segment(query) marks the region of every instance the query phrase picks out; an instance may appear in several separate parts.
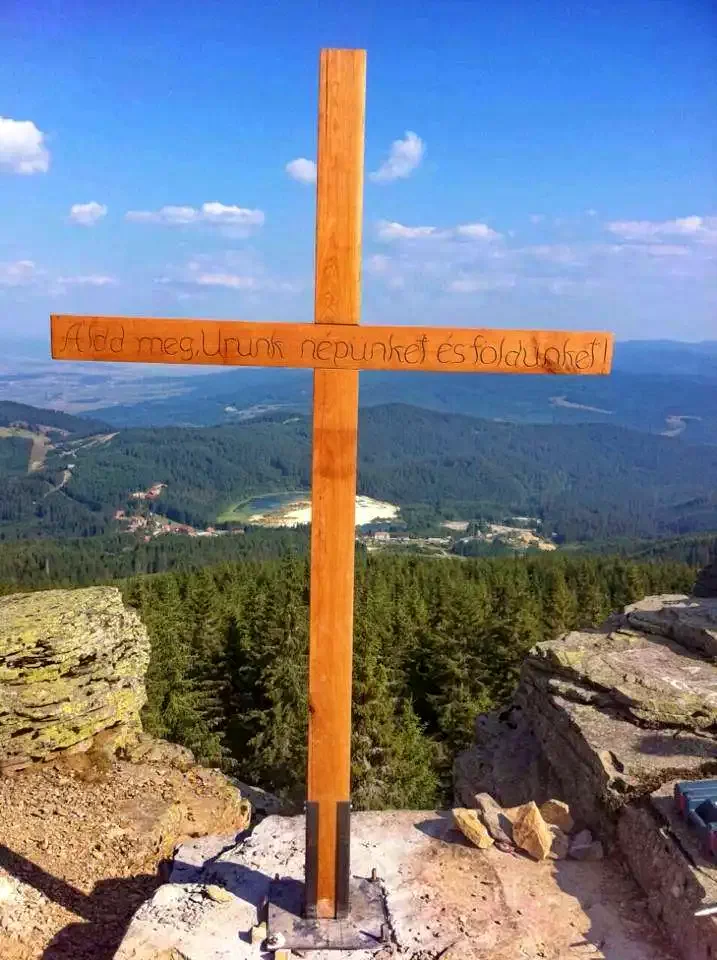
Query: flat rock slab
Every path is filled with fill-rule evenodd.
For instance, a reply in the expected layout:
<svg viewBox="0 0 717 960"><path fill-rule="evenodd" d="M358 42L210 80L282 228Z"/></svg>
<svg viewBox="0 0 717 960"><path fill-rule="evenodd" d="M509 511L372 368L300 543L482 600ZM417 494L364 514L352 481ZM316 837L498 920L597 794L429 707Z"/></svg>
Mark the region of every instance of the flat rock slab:
<svg viewBox="0 0 717 960"><path fill-rule="evenodd" d="M566 678L596 692L591 701L598 707L613 707L630 720L664 726L676 725L697 729L709 729L717 720L717 665L707 659L693 655L676 640L659 633L655 625L648 635L633 629L620 629L606 634L598 631L572 631L557 640L536 645L528 661L530 667ZM664 609L649 616L664 617Z"/></svg>
<svg viewBox="0 0 717 960"><path fill-rule="evenodd" d="M708 657L717 658L717 588L714 593L703 598L678 595L668 595L647 597L625 608L625 617L631 625L647 632L656 633L674 640L687 649ZM717 563L714 568L717 572Z"/></svg>
<svg viewBox="0 0 717 960"><path fill-rule="evenodd" d="M383 885L393 944L370 951L301 951L309 960L363 960L399 957L410 960L566 960L581 956L627 960L676 960L659 938L635 886L613 863L534 862L525 857L472 847L453 826L449 813L402 811L357 813L352 818L352 873L366 879L375 867ZM273 955L251 944L251 934L274 875L301 880L304 862L304 818L271 816L260 823L249 838L236 845L227 845L227 838L204 838L179 847L170 881L136 912L115 960L155 960L174 956L195 960L255 960ZM217 886L230 893L227 899L216 897Z"/></svg>

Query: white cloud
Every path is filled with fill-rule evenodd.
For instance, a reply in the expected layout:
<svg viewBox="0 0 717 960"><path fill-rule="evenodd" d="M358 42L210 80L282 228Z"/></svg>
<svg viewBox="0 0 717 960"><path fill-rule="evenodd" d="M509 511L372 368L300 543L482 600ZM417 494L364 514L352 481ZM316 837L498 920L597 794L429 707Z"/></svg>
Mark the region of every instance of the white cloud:
<svg viewBox="0 0 717 960"><path fill-rule="evenodd" d="M391 266L391 259L387 256L380 254L376 254L368 257L364 265L367 272L375 274L385 274Z"/></svg>
<svg viewBox="0 0 717 960"><path fill-rule="evenodd" d="M68 287L96 287L115 286L118 282L116 278L108 275L100 274L54 275L38 266L34 261L26 259L0 263L0 288L31 288L34 293L50 296L65 293Z"/></svg>
<svg viewBox="0 0 717 960"><path fill-rule="evenodd" d="M0 262L0 286L11 287L25 286L33 282L38 277L38 271L35 262L27 259L7 262Z"/></svg>
<svg viewBox="0 0 717 960"><path fill-rule="evenodd" d="M73 204L71 208L69 217L71 221L77 224L85 226L92 226L95 224L107 214L108 210L107 206L94 201L86 203L81 203Z"/></svg>
<svg viewBox="0 0 717 960"><path fill-rule="evenodd" d="M483 223L472 223L460 225L452 228L440 229L434 226L418 226L412 227L386 220L378 222L377 233L379 239L386 242L403 240L440 239L460 238L484 240L498 240L502 235Z"/></svg>
<svg viewBox="0 0 717 960"><path fill-rule="evenodd" d="M690 247L684 245L666 244L634 243L623 245L612 245L611 252L644 254L653 257L673 257L688 256L692 252Z"/></svg>
<svg viewBox="0 0 717 960"><path fill-rule="evenodd" d="M400 289L404 287L405 281L402 270L402 265L391 258L382 254L376 254L367 258L364 265L366 272L379 277L384 284L392 289Z"/></svg>
<svg viewBox="0 0 717 960"><path fill-rule="evenodd" d="M98 274L90 274L88 275L64 276L57 277L57 282L62 285L71 285L101 287L118 284L115 277Z"/></svg>
<svg viewBox="0 0 717 960"><path fill-rule="evenodd" d="M607 224L607 229L624 241L639 241L660 243L664 237L681 237L694 240L701 243L717 243L717 217L704 217L693 215L687 217L664 221L614 221Z"/></svg>
<svg viewBox="0 0 717 960"><path fill-rule="evenodd" d="M235 205L227 205L214 201L203 203L199 209L189 206L166 205L156 211L128 211L125 215L125 219L133 222L154 223L173 226L196 225L200 224L246 228L263 226L265 218L263 210L243 208Z"/></svg>
<svg viewBox="0 0 717 960"><path fill-rule="evenodd" d="M455 233L459 236L475 239L482 239L491 240L499 238L500 234L483 223L473 223L469 224L460 225L455 228Z"/></svg>
<svg viewBox="0 0 717 960"><path fill-rule="evenodd" d="M0 117L0 171L27 175L47 172L50 164L50 155L44 143L44 135L32 121L19 121L8 118Z"/></svg>
<svg viewBox="0 0 717 960"><path fill-rule="evenodd" d="M291 178L301 183L308 184L315 183L317 178L317 167L315 162L309 159L303 158L297 158L286 164L285 170Z"/></svg>
<svg viewBox="0 0 717 960"><path fill-rule="evenodd" d="M243 276L234 274L213 272L203 272L195 275L192 282L198 286L221 287L232 289L252 290L257 289L260 285L256 278L249 276Z"/></svg>
<svg viewBox="0 0 717 960"><path fill-rule="evenodd" d="M534 214L529 217L530 222L534 224L539 224L545 220L545 216L541 214Z"/></svg>
<svg viewBox="0 0 717 960"><path fill-rule="evenodd" d="M378 170L370 174L370 179L378 183L385 183L408 177L419 165L425 152L425 143L415 132L407 131L403 140L398 139L392 143L387 160L380 166Z"/></svg>
<svg viewBox="0 0 717 960"><path fill-rule="evenodd" d="M409 227L396 222L380 221L378 225L378 238L385 241L422 239L430 237L437 237L443 235L435 226L425 226Z"/></svg>
<svg viewBox="0 0 717 960"><path fill-rule="evenodd" d="M303 288L298 284L271 276L260 257L253 251L228 250L217 254L197 254L181 265L169 267L165 275L157 277L154 282L163 286L175 294L206 295L223 290L250 293L295 294Z"/></svg>

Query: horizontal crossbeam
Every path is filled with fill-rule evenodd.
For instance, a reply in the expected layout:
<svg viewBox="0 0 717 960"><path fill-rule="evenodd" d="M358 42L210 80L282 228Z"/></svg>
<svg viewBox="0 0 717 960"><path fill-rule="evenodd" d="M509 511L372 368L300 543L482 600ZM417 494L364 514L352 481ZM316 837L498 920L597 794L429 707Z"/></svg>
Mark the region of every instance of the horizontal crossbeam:
<svg viewBox="0 0 717 960"><path fill-rule="evenodd" d="M613 335L605 332L569 332L538 330L467 329L440 327L374 326L334 323L327 325L217 320L51 315L52 358L62 360L122 361L147 363L285 367L323 369L410 370L474 373L557 374L602 375L610 373L613 350Z"/></svg>

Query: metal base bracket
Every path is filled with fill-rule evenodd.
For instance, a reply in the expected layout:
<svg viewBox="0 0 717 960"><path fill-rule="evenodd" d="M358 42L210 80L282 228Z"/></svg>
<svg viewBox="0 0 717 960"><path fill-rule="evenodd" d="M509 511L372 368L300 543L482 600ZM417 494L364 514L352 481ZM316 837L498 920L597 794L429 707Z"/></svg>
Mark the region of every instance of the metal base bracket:
<svg viewBox="0 0 717 960"><path fill-rule="evenodd" d="M345 950L364 949L380 949L388 940L388 926L382 889L379 882L368 879L353 878L350 883L350 907L347 917L340 919L309 919L304 914L305 890L303 882L291 879L280 879L272 881L269 889L267 930L269 940L273 939L283 947L299 950L338 949Z"/></svg>

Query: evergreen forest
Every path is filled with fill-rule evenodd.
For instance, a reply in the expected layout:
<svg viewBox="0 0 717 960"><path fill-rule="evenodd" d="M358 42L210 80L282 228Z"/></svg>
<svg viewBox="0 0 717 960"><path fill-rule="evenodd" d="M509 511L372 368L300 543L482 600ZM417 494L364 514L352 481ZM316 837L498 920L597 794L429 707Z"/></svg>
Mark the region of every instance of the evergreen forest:
<svg viewBox="0 0 717 960"><path fill-rule="evenodd" d="M689 591L696 573L688 564L669 561L640 563L612 556L545 557L442 561L413 557L376 557L359 554L356 573L352 755L353 801L356 808L429 807L449 798L453 757L471 744L476 716L505 704L514 690L522 661L530 647L567 629L598 625L612 611L647 594ZM308 604L308 568L306 559L289 554L273 560L226 563L197 570L131 578L121 584L127 601L139 610L153 641L144 724L152 734L189 746L201 760L298 803L302 802L306 760Z"/></svg>

